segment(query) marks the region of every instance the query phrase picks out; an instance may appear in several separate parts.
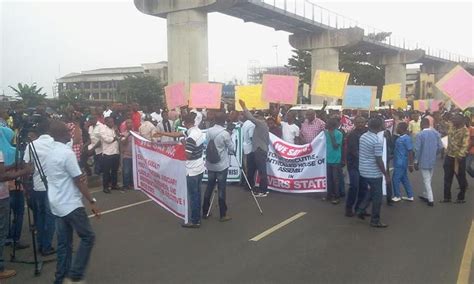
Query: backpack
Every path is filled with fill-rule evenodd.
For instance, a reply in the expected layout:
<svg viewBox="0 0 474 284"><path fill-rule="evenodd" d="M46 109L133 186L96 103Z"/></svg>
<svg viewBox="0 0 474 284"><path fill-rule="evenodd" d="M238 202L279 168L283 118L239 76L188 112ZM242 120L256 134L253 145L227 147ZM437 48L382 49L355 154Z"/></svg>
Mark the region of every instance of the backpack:
<svg viewBox="0 0 474 284"><path fill-rule="evenodd" d="M218 137L219 135L225 131L225 130L215 136L214 138L209 140L206 150L206 160L211 163L214 164L215 164L219 163L221 159L219 153L219 152L215 144L214 139Z"/></svg>

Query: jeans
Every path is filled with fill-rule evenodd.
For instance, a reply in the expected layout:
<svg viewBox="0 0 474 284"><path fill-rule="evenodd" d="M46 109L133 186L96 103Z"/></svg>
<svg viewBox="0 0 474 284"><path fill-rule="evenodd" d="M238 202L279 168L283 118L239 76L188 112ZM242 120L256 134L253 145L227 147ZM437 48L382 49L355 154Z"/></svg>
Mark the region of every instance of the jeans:
<svg viewBox="0 0 474 284"><path fill-rule="evenodd" d="M466 170L469 175L473 178L474 178L474 154L468 154L466 158Z"/></svg>
<svg viewBox="0 0 474 284"><path fill-rule="evenodd" d="M340 195L339 186L342 169L340 164L327 164L327 198L328 200L332 200L339 199Z"/></svg>
<svg viewBox="0 0 474 284"><path fill-rule="evenodd" d="M203 215L207 215L209 209L211 196L217 179L218 193L218 199L220 214L221 218L226 216L227 209L226 200L226 186L227 182L228 168L218 172L212 171L208 171L208 180L207 187L206 191L204 195L203 208Z"/></svg>
<svg viewBox="0 0 474 284"><path fill-rule="evenodd" d="M4 266L4 247L6 239L8 232L8 227L10 207L10 202L9 198L4 198L6 199L0 199L0 272L4 271L5 267Z"/></svg>
<svg viewBox="0 0 474 284"><path fill-rule="evenodd" d="M23 191L15 190L10 192L10 210L13 217L8 236L12 241L18 242L21 237L24 215L25 205L25 201Z"/></svg>
<svg viewBox="0 0 474 284"><path fill-rule="evenodd" d="M132 188L134 187L133 180L133 163L132 158L123 158L122 161L122 168L123 182L123 186Z"/></svg>
<svg viewBox="0 0 474 284"><path fill-rule="evenodd" d="M423 177L424 189L422 195L423 197L427 198L429 202L433 202L434 200L431 183L434 169L421 169L422 179Z"/></svg>
<svg viewBox="0 0 474 284"><path fill-rule="evenodd" d="M120 162L120 155L116 154L118 155L103 155L102 157L103 183L103 189L107 189L110 185L113 188L117 188L117 175Z"/></svg>
<svg viewBox="0 0 474 284"><path fill-rule="evenodd" d="M84 207L80 207L63 217L57 217L56 221L58 237L57 260L57 264L55 276L55 284L61 284L66 276L74 281L83 280L85 272L95 240L95 236L91 226ZM72 261L73 231L75 231L81 240L77 249L74 261Z"/></svg>
<svg viewBox="0 0 474 284"><path fill-rule="evenodd" d="M203 173L195 176L186 176L187 183L188 197L188 203L190 206L190 222L193 224L199 224L201 220L201 185Z"/></svg>
<svg viewBox="0 0 474 284"><path fill-rule="evenodd" d="M465 200L465 192L467 187L466 170L466 159L464 158L458 159L459 163L458 171L457 175L455 172L455 158L446 155L445 160L443 166L445 174L444 175L444 200L451 200L451 187L454 175L456 175L457 180L460 188L457 198L459 200Z"/></svg>
<svg viewBox="0 0 474 284"><path fill-rule="evenodd" d="M345 175L344 175L342 167L341 168L339 175L339 194L341 198L344 198L346 194L345 189Z"/></svg>
<svg viewBox="0 0 474 284"><path fill-rule="evenodd" d="M102 160L102 154L96 154L93 156L94 162L94 172L96 175L100 175L102 172L102 164L101 166Z"/></svg>
<svg viewBox="0 0 474 284"><path fill-rule="evenodd" d="M46 191L36 191L32 190L30 193L30 197L33 213L34 222L37 230L37 238L38 248L40 252L44 252L52 249L52 240L54 235L55 229L55 216L51 213L47 193Z"/></svg>
<svg viewBox="0 0 474 284"><path fill-rule="evenodd" d="M401 196L400 187L400 183L402 183L406 191L408 197L411 198L413 197L413 192L408 176L408 172L407 168L396 167L395 166L392 180L393 186L393 190L394 196L400 198Z"/></svg>
<svg viewBox="0 0 474 284"><path fill-rule="evenodd" d="M380 217L381 209L383 194L382 185L383 179L382 177L378 178L369 178L361 177L363 187L370 187L370 190L360 205L360 207L357 212L359 214L364 213L370 204L372 202L371 224L376 224L380 222Z"/></svg>
<svg viewBox="0 0 474 284"><path fill-rule="evenodd" d="M362 180L360 176L359 169L357 168L348 168L348 171L350 182L347 199L346 200L346 210L352 212L355 204L355 212L357 212L359 208L361 203L364 199L367 193L368 188L362 184Z"/></svg>
<svg viewBox="0 0 474 284"><path fill-rule="evenodd" d="M248 178L251 186L253 187L255 184L255 174L258 169L260 180L259 188L261 192L267 192L268 190L267 164L267 153L259 148L256 151L249 154L247 162L248 164Z"/></svg>

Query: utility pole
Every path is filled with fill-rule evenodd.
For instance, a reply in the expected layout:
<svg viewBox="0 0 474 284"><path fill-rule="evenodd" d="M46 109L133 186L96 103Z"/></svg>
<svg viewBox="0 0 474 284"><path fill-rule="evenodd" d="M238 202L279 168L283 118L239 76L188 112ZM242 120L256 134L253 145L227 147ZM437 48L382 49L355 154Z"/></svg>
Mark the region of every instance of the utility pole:
<svg viewBox="0 0 474 284"><path fill-rule="evenodd" d="M273 48L275 48L276 60L276 70L278 75L279 75L279 71L278 58L278 45L274 45Z"/></svg>

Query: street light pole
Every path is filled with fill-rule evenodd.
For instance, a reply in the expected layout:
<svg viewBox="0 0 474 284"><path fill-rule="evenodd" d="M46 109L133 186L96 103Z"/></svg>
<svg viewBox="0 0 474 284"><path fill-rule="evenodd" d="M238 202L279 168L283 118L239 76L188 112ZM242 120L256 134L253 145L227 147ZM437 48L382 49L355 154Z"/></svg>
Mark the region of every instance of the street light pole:
<svg viewBox="0 0 474 284"><path fill-rule="evenodd" d="M276 70L278 75L279 75L279 71L278 58L278 45L274 45L273 48L275 48L276 58Z"/></svg>

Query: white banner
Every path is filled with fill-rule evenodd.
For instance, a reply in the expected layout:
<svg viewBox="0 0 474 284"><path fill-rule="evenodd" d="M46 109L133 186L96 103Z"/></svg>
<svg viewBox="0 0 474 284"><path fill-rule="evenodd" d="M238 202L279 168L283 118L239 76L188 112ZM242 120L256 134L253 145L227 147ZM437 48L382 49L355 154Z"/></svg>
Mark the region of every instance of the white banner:
<svg viewBox="0 0 474 284"><path fill-rule="evenodd" d="M293 193L325 192L327 183L326 178L326 142L325 133L321 132L310 144L302 145L296 145L288 143L270 133L270 142L267 161L268 187L273 190L282 192Z"/></svg>
<svg viewBox="0 0 474 284"><path fill-rule="evenodd" d="M188 223L186 170L185 163L186 158L185 149L182 144L172 143L154 143L147 140L134 133L133 134L133 144L132 148L133 156L133 176L135 188L140 190L161 206L176 216Z"/></svg>

